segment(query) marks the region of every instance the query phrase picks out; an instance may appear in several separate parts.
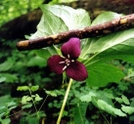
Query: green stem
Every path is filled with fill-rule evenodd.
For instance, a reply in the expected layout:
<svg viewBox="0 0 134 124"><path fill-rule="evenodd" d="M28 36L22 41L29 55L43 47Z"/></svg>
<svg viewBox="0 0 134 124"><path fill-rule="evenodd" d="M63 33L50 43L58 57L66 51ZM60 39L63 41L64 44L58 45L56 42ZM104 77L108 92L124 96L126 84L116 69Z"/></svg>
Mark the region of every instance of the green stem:
<svg viewBox="0 0 134 124"><path fill-rule="evenodd" d="M31 96L34 107L38 118L39 118L38 110L37 110L34 99L32 97L32 93L30 88L29 90L30 96Z"/></svg>
<svg viewBox="0 0 134 124"><path fill-rule="evenodd" d="M70 90L73 80L74 79L70 79L66 92L64 98L60 112L57 120L56 124L60 124L60 123L63 113L67 100Z"/></svg>

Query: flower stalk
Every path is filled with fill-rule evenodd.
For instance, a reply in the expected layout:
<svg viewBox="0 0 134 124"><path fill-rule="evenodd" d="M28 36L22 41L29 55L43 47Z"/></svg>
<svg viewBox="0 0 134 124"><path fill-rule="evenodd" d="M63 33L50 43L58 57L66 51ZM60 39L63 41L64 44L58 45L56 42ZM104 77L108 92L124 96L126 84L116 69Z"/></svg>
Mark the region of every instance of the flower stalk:
<svg viewBox="0 0 134 124"><path fill-rule="evenodd" d="M60 124L61 120L64 110L67 100L70 90L73 80L73 79L70 78L66 92L64 98L60 112L57 120L56 124Z"/></svg>

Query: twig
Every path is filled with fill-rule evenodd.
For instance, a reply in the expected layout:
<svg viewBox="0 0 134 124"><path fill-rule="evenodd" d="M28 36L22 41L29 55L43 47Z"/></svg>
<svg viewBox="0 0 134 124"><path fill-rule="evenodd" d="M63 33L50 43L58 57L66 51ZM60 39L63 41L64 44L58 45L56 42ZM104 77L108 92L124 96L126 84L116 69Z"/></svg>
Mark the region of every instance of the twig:
<svg viewBox="0 0 134 124"><path fill-rule="evenodd" d="M45 47L53 45L51 44L56 44L63 43L67 41L72 37L77 37L81 39L93 37L105 35L110 33L119 31L127 29L132 28L134 27L134 14L129 14L131 15L124 16L102 24L100 24L93 26L86 27L82 29L80 29L72 30L68 31L53 35L51 35L47 37L42 37L40 38L27 40L18 42L17 45L16 44L18 50L26 50L39 49Z"/></svg>

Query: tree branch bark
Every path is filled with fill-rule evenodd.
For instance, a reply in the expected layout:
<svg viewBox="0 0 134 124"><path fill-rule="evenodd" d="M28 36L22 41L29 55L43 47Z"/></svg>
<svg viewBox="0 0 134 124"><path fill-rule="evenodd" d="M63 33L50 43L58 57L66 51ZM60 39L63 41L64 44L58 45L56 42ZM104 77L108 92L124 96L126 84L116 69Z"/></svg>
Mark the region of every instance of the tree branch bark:
<svg viewBox="0 0 134 124"><path fill-rule="evenodd" d="M59 33L60 34L51 35L47 37L43 37L35 39L26 40L18 42L17 45L16 44L18 50L27 50L38 49L56 44L63 43L67 41L72 37L76 37L81 39L93 37L109 34L110 33L119 31L127 29L134 27L134 14L129 14L131 15L124 16L105 23L93 26L83 28L83 29L70 30L70 31Z"/></svg>

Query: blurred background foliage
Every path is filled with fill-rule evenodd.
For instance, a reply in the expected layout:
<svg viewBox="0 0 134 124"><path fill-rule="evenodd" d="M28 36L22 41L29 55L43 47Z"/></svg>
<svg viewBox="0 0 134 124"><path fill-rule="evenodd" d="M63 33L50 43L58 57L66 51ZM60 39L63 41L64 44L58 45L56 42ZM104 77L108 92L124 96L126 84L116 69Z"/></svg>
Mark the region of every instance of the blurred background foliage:
<svg viewBox="0 0 134 124"><path fill-rule="evenodd" d="M14 18L19 16L23 14L25 14L39 7L44 1L45 0L12 0L14 1L10 0L1 0L0 3L0 25L4 24L5 23L10 20L14 19Z"/></svg>
<svg viewBox="0 0 134 124"><path fill-rule="evenodd" d="M14 1L10 0L1 0L0 3L0 25L2 25L10 20L14 19L14 18L27 13L39 7L41 4L46 3L54 4L59 3L66 2L64 3L68 2L77 1L75 0L12 0Z"/></svg>

